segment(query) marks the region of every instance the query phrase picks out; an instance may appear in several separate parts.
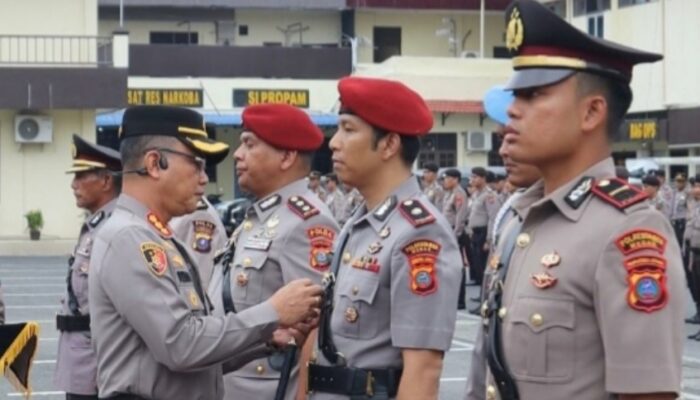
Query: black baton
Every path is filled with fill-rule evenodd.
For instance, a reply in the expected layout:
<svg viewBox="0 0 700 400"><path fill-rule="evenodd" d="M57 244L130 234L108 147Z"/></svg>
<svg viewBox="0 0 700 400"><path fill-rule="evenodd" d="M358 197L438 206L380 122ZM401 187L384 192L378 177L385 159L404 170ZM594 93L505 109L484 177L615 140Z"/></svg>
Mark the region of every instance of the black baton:
<svg viewBox="0 0 700 400"><path fill-rule="evenodd" d="M296 360L296 356L298 348L298 345L289 345L285 352L284 360L280 374L280 378L274 399L275 400L284 400L291 374L293 368Z"/></svg>

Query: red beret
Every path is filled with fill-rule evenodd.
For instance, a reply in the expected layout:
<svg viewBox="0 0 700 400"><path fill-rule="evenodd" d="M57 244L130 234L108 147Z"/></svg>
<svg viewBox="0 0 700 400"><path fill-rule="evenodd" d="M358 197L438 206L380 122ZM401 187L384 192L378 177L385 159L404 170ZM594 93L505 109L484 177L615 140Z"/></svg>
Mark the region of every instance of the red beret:
<svg viewBox="0 0 700 400"><path fill-rule="evenodd" d="M244 130L251 131L266 142L278 148L288 150L311 151L317 150L322 145L324 136L320 129L316 126L305 112L293 106L285 104L261 104L246 107L242 114L242 118Z"/></svg>
<svg viewBox="0 0 700 400"><path fill-rule="evenodd" d="M387 131L409 136L421 136L427 134L433 127L433 116L422 97L402 83L390 80L354 77L347 77L340 80L338 86L341 104L341 113L346 112L356 115L364 120L369 124Z"/></svg>

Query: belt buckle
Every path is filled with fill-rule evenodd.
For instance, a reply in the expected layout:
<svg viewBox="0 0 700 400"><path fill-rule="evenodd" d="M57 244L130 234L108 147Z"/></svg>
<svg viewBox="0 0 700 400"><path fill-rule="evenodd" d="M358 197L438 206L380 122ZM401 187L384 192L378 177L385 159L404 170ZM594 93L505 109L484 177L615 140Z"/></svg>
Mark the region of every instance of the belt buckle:
<svg viewBox="0 0 700 400"><path fill-rule="evenodd" d="M375 379L371 371L368 371L367 374L366 381L365 392L367 396L372 397L374 396L374 385Z"/></svg>
<svg viewBox="0 0 700 400"><path fill-rule="evenodd" d="M306 363L307 373L307 380L306 393L307 395L312 393L313 391L311 388L311 384L312 378L310 370L310 366L316 364L316 358L312 355Z"/></svg>

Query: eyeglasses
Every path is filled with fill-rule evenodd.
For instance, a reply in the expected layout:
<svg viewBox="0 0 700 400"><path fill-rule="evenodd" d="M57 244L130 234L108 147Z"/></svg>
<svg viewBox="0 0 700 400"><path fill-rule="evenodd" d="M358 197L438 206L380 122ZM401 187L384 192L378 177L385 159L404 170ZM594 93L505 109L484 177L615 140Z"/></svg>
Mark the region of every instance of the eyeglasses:
<svg viewBox="0 0 700 400"><path fill-rule="evenodd" d="M193 155L168 148L155 148L150 150L156 150L160 152L172 154L187 158L197 169L200 172L204 171L206 166L206 161L204 158Z"/></svg>

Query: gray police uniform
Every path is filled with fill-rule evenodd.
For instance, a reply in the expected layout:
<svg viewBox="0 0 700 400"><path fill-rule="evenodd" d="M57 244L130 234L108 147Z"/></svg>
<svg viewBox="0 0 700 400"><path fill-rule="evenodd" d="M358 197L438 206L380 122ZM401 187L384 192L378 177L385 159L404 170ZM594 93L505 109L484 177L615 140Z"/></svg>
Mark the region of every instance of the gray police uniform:
<svg viewBox="0 0 700 400"><path fill-rule="evenodd" d="M452 229L444 218L422 193L415 177L411 176L383 202L370 212L363 206L356 211L339 236L335 257L340 257L340 266L333 299L334 308L330 317L330 330L338 352L343 354L347 361L347 368L375 369L368 390L376 395L372 399L388 399L387 386L398 385L403 364L401 349L431 349L446 352L450 347L455 325L456 311L452 305L456 304L461 270L461 258ZM311 389L319 385L328 385L326 375L349 370L341 367L325 368L331 365L318 343L314 352L318 363L310 366L309 377ZM349 399L347 395L317 389L308 396L314 400ZM361 389L369 385L357 374ZM344 390L340 383L330 390ZM348 240L342 247L344 236Z"/></svg>
<svg viewBox="0 0 700 400"><path fill-rule="evenodd" d="M437 209L442 210L443 208L443 201L445 194L444 190L437 180L434 180L431 184L427 185L423 188L423 194L425 194L430 201Z"/></svg>
<svg viewBox="0 0 700 400"><path fill-rule="evenodd" d="M342 192L342 190L336 187L336 190L332 192L327 192L325 202L331 214L339 224L344 224L346 221L349 215L346 204L346 194Z"/></svg>
<svg viewBox="0 0 700 400"><path fill-rule="evenodd" d="M58 342L58 349L54 379L54 383L57 388L71 394L86 395L97 395L97 362L91 339L88 303L88 278L91 255L94 237L99 229L111 215L116 205L115 198L86 219L82 226L77 244L69 260L66 294L62 300L62 311L57 317L57 327L60 332Z"/></svg>
<svg viewBox="0 0 700 400"><path fill-rule="evenodd" d="M651 207L659 211L664 215L670 215L670 206L664 199L664 198L659 191L655 197L648 200Z"/></svg>
<svg viewBox="0 0 700 400"><path fill-rule="evenodd" d="M673 202L674 190L668 183L664 183L664 184L660 186L658 195L660 195L665 203L669 206L664 215L670 220L672 215L672 208L671 206Z"/></svg>
<svg viewBox="0 0 700 400"><path fill-rule="evenodd" d="M479 192L473 194L473 199L468 220L468 231L475 235L477 230L483 230L486 234L486 240L490 241L492 232L493 224L496 214L500 208L500 204L497 195L493 190L487 186Z"/></svg>
<svg viewBox="0 0 700 400"><path fill-rule="evenodd" d="M265 342L270 339L278 324L278 317L272 305L266 302L237 314L215 317L210 315L210 303L203 291L197 269L191 262L192 255L161 221L142 204L130 196L122 194L111 217L95 236L90 264L89 299L92 332L97 354L99 394L104 397L125 393L152 399L215 400L223 398L222 362L236 360L241 365L267 353Z"/></svg>
<svg viewBox="0 0 700 400"><path fill-rule="evenodd" d="M506 225L496 252L506 262L504 249L513 248L505 284L489 284L489 299L503 287L501 305L487 300L482 308L487 335L479 339L491 344L489 348L501 347L505 364L512 376L522 399L609 399L615 393L680 392L683 334L683 274L679 248L673 237L672 228L662 215L644 203L644 194L616 178L613 163L610 157L591 167L576 178L545 197L542 180L527 190L513 205L518 215ZM467 399L495 399L499 397L494 377L504 374L489 362L489 376L485 393L477 394ZM499 281L502 267L497 259L489 264L499 269L496 276ZM494 332L497 325L503 329L499 339Z"/></svg>
<svg viewBox="0 0 700 400"><path fill-rule="evenodd" d="M327 271L330 264L333 242L339 229L328 208L308 189L305 180L299 180L256 202L249 211L245 220L231 239L235 244L235 254L228 269L221 261L216 265L208 293L214 306L214 315L244 311L268 299L280 288L294 279L308 278L320 284L323 272ZM266 358L254 360L241 368L224 376L225 399L273 399L278 385L284 353L278 352ZM297 390L296 367L291 376L286 398L293 399ZM235 309L230 309L229 300Z"/></svg>
<svg viewBox="0 0 700 400"><path fill-rule="evenodd" d="M670 219L676 235L677 240L682 244L688 211L688 201L689 195L686 190L680 191L674 189L672 193L672 199L670 203L671 210L670 213Z"/></svg>
<svg viewBox="0 0 700 400"><path fill-rule="evenodd" d="M442 213L452 228L456 238L459 238L464 232L465 226L470 213L470 207L466 193L459 185L451 190L444 192Z"/></svg>
<svg viewBox="0 0 700 400"><path fill-rule="evenodd" d="M212 275L212 270L214 266L214 257L217 251L225 246L227 239L226 231L218 214L214 208L206 198L202 198L199 203L197 210L190 214L172 219L170 223L172 230L177 238L188 246L193 257L193 261L198 266L204 290L206 290Z"/></svg>

